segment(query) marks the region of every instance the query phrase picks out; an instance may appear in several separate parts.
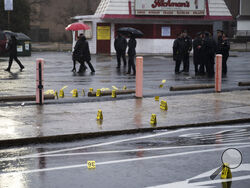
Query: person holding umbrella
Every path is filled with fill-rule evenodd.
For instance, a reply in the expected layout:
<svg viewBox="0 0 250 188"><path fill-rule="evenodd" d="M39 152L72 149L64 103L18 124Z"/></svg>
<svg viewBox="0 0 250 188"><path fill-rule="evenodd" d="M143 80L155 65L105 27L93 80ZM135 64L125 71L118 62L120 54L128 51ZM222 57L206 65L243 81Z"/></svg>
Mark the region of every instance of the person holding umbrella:
<svg viewBox="0 0 250 188"><path fill-rule="evenodd" d="M19 66L21 71L25 68L24 67L20 61L17 57L17 41L15 35L11 35L11 39L8 44L9 56L9 64L7 69L4 70L6 71L10 71L13 61L14 60L16 61Z"/></svg>
<svg viewBox="0 0 250 188"><path fill-rule="evenodd" d="M131 34L130 33L130 38L128 44L128 54L129 58L128 63L128 70L127 74L131 74L131 66L133 70L133 75L137 74L136 73L135 65L134 61L136 54L136 50L135 50L137 42L136 43L135 37Z"/></svg>
<svg viewBox="0 0 250 188"><path fill-rule="evenodd" d="M80 57L81 64L79 70L81 73L84 69L84 61L85 63L85 60L88 65L92 73L96 71L95 70L90 61L91 59L91 57L89 47L88 41L87 41L85 36L84 35L79 39L80 41L80 50L81 56L80 54L81 59Z"/></svg>
<svg viewBox="0 0 250 188"><path fill-rule="evenodd" d="M77 72L82 72L86 70L88 68L85 65L84 61L81 60L82 56L80 55L82 54L81 51L81 40L80 40L83 35L84 34L80 34L78 37L78 39L75 46L74 45L74 50L72 56L73 63L73 67L72 71L75 72L76 70L76 61L77 61L82 65L79 67L79 71Z"/></svg>
<svg viewBox="0 0 250 188"><path fill-rule="evenodd" d="M117 68L120 68L121 62L121 56L123 60L123 65L126 66L126 57L125 57L127 45L127 40L119 33L118 33L114 43L115 51L116 49L117 63Z"/></svg>

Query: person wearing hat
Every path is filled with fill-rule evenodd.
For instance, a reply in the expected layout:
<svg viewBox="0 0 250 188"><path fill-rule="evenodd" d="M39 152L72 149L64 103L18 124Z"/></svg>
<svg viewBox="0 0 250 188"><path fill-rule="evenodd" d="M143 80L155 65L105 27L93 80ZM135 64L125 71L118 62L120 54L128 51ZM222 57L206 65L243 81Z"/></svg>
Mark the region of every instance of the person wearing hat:
<svg viewBox="0 0 250 188"><path fill-rule="evenodd" d="M21 71L25 68L17 57L17 41L15 35L11 35L11 39L8 44L9 56L9 64L7 69L4 70L6 71L10 71L13 61L14 59L19 66Z"/></svg>
<svg viewBox="0 0 250 188"><path fill-rule="evenodd" d="M188 36L187 30L184 30L182 33L184 45L183 61L183 69L184 73L188 73L189 71L189 56L192 49L192 40L190 36Z"/></svg>

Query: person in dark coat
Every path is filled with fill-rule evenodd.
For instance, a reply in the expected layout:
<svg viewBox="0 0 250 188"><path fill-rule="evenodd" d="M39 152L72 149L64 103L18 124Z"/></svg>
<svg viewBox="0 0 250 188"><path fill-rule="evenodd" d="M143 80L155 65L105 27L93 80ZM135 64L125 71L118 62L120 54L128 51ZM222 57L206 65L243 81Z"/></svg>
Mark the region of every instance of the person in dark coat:
<svg viewBox="0 0 250 188"><path fill-rule="evenodd" d="M82 36L80 39L80 52L81 60L80 58L81 64L79 70L81 73L84 69L84 63L85 61L88 65L91 71L91 72L95 72L95 70L90 61L91 61L91 57L89 47L88 41L87 41L85 36Z"/></svg>
<svg viewBox="0 0 250 188"><path fill-rule="evenodd" d="M189 61L189 57L190 53L192 50L192 40L190 36L189 37L186 30L184 30L183 33L184 48L183 61L183 71L186 73L190 72L189 71L189 65L190 65Z"/></svg>
<svg viewBox="0 0 250 188"><path fill-rule="evenodd" d="M132 35L131 34L128 44L128 54L129 58L128 63L128 70L127 74L130 74L131 72L131 66L133 70L133 75L137 74L136 73L135 64L134 62L136 54L136 45L137 43L134 36Z"/></svg>
<svg viewBox="0 0 250 188"><path fill-rule="evenodd" d="M197 36L193 41L193 61L195 69L195 75L198 75L199 71L199 67L201 59L201 51L200 53L202 42L202 34L200 31L198 34L197 32Z"/></svg>
<svg viewBox="0 0 250 188"><path fill-rule="evenodd" d="M20 61L17 57L17 41L15 36L13 35L11 35L11 39L8 44L9 56L9 64L7 69L4 70L6 71L10 71L13 61L14 60L16 61L19 66L21 71L25 68L24 67Z"/></svg>
<svg viewBox="0 0 250 188"><path fill-rule="evenodd" d="M222 74L226 75L227 73L227 60L229 56L230 44L230 42L229 42L226 34L224 33L223 32L222 39L221 47L222 57Z"/></svg>
<svg viewBox="0 0 250 188"><path fill-rule="evenodd" d="M222 50L221 52L222 48L222 41L223 43L222 37L224 32L221 30L217 30L217 39L216 44L217 42L216 54L222 54Z"/></svg>
<svg viewBox="0 0 250 188"><path fill-rule="evenodd" d="M76 70L76 61L78 61L81 65L82 63L82 69L81 71L84 71L88 68L84 65L86 64L80 59L82 58L81 53L81 43L80 39L83 35L84 34L80 34L78 37L78 39L74 47L74 49L72 57L73 63L73 67L72 71L75 72ZM78 73L79 71L80 73L80 68L79 69Z"/></svg>
<svg viewBox="0 0 250 188"><path fill-rule="evenodd" d="M116 49L117 63L117 68L120 68L121 62L121 57L123 60L123 65L126 66L126 57L125 57L127 45L127 40L119 33L118 33L114 43L115 51Z"/></svg>
<svg viewBox="0 0 250 188"><path fill-rule="evenodd" d="M176 63L175 68L175 74L179 74L180 72L180 66L183 59L184 51L184 41L182 35L182 33L179 33L177 38L175 40L173 44L173 59Z"/></svg>
<svg viewBox="0 0 250 188"><path fill-rule="evenodd" d="M206 71L208 77L213 77L214 73L214 66L215 62L214 61L216 50L216 43L212 36L209 32L205 32L205 40L204 38L206 46L205 60L204 59L205 63Z"/></svg>
<svg viewBox="0 0 250 188"><path fill-rule="evenodd" d="M202 34L201 44L200 53L200 59L199 74L200 75L202 76L205 75L205 65L207 64L208 50L208 41L205 37L204 31Z"/></svg>

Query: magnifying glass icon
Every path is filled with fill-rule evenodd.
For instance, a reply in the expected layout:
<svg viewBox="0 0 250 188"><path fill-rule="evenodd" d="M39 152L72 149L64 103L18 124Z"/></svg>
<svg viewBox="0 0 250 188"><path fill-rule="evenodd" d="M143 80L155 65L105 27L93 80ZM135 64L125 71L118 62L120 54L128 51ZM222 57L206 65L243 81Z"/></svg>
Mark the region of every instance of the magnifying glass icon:
<svg viewBox="0 0 250 188"><path fill-rule="evenodd" d="M241 165L242 161L242 154L238 149L232 148L228 148L222 153L221 160L222 164L210 177L211 180L214 180L218 174L222 171L224 167L226 167L230 169L235 169L239 167Z"/></svg>

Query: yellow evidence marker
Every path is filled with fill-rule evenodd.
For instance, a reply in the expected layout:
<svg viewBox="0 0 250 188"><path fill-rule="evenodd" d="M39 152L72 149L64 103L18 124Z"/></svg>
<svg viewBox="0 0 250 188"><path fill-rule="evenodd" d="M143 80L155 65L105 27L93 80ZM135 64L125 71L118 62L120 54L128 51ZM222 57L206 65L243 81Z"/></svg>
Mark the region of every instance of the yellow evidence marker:
<svg viewBox="0 0 250 188"><path fill-rule="evenodd" d="M87 161L87 165L88 169L95 169L96 167L96 162L94 161Z"/></svg>
<svg viewBox="0 0 250 188"><path fill-rule="evenodd" d="M168 110L168 106L166 101L162 100L160 104L160 109L167 111Z"/></svg>
<svg viewBox="0 0 250 188"><path fill-rule="evenodd" d="M123 87L123 90L126 90L127 88L125 84Z"/></svg>
<svg viewBox="0 0 250 188"><path fill-rule="evenodd" d="M157 124L156 114L152 114L151 117L150 124L154 126Z"/></svg>
<svg viewBox="0 0 250 188"><path fill-rule="evenodd" d="M101 89L97 89L96 94L97 97L100 97L101 95Z"/></svg>
<svg viewBox="0 0 250 188"><path fill-rule="evenodd" d="M62 89L60 89L59 94L59 98L64 98L64 90Z"/></svg>
<svg viewBox="0 0 250 188"><path fill-rule="evenodd" d="M155 101L159 101L159 96L155 96Z"/></svg>
<svg viewBox="0 0 250 188"><path fill-rule="evenodd" d="M221 179L231 179L232 178L232 174L230 168L229 168L227 163L226 162L223 166L222 172L221 175Z"/></svg>
<svg viewBox="0 0 250 188"><path fill-rule="evenodd" d="M89 92L93 92L93 88L89 88Z"/></svg>
<svg viewBox="0 0 250 188"><path fill-rule="evenodd" d="M117 90L119 89L115 86L112 86L113 89Z"/></svg>
<svg viewBox="0 0 250 188"><path fill-rule="evenodd" d="M78 97L78 93L77 89L75 89L71 91L72 95L72 97L76 97L74 98Z"/></svg>
<svg viewBox="0 0 250 188"><path fill-rule="evenodd" d="M99 109L97 113L97 120L103 120L103 115L102 110Z"/></svg>
<svg viewBox="0 0 250 188"><path fill-rule="evenodd" d="M112 98L116 98L116 90L112 90Z"/></svg>

